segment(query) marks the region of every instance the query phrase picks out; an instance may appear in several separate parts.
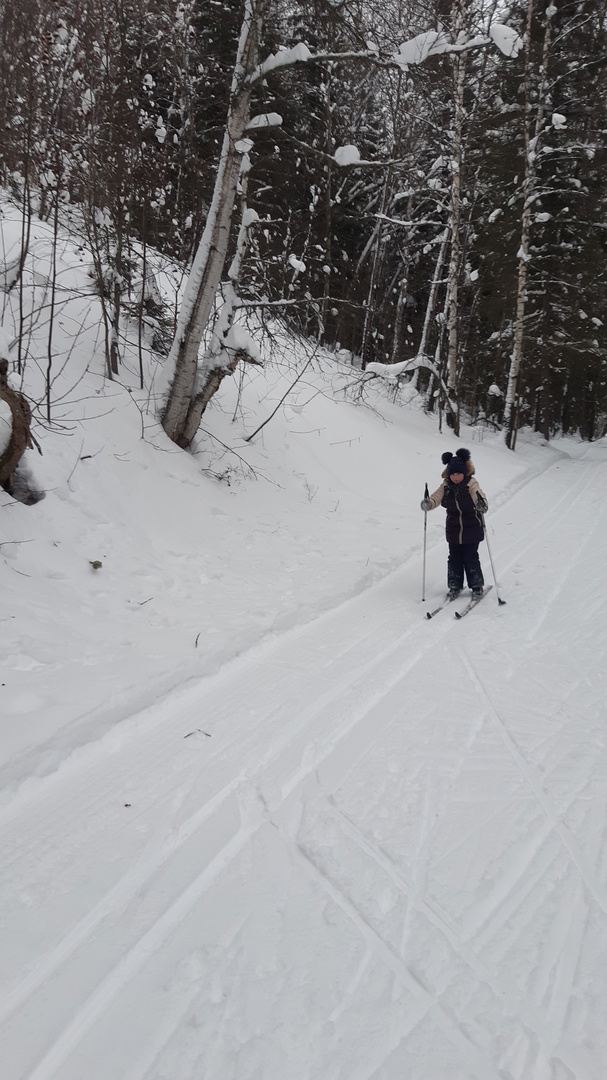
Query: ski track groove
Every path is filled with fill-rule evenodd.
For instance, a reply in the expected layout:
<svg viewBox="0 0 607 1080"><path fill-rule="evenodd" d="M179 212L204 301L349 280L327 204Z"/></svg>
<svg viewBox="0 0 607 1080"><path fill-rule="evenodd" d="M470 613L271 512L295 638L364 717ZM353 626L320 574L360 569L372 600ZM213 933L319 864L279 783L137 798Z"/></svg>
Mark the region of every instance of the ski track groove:
<svg viewBox="0 0 607 1080"><path fill-rule="evenodd" d="M344 831L391 879L398 888L407 895L415 909L426 917L446 938L456 954L478 978L480 982L489 987L518 1018L525 1016L525 1023L534 1022L534 1034L539 1040L539 1045L543 1058L543 1065L547 1065L552 1054L559 1044L559 1039L548 1036L546 1019L537 1003L527 994L522 994L522 987L509 978L505 977L503 969L497 970L495 962L488 966L466 943L458 934L457 928L450 924L448 917L437 912L431 903L416 897L410 885L395 868L390 859L370 843L358 827L341 811L330 803L330 807ZM577 1070L579 1065L576 1055L564 1046L562 1062ZM530 883L525 882L526 893L531 893L544 876L546 868L542 868L536 875L531 875ZM314 862L311 853L300 848L305 857L325 880L330 880L320 867ZM585 1073L575 1071L576 1079L584 1080ZM529 1074L521 1074L520 1080L532 1080ZM561 999L559 1012L564 1013L564 1003ZM516 910L522 900L518 900L511 910ZM334 888L341 892L338 885L331 881ZM379 936L371 927L372 934ZM359 916L368 925L363 915ZM390 945L384 942L387 948L392 949Z"/></svg>
<svg viewBox="0 0 607 1080"><path fill-rule="evenodd" d="M588 909L582 897L582 884L578 880L572 890L572 895L566 913L561 909L558 926L553 928L550 942L551 952L551 961L550 968L545 964L543 986L538 989L538 996L550 995L547 1011L547 1020L551 1029L559 1032L563 1030L574 987L574 978L581 952L588 914ZM550 1060L558 1051L560 1038L554 1037L551 1045L546 1047L546 1055ZM529 1080L543 1080L538 1068ZM551 978L553 966L556 972ZM585 917L580 918L581 911Z"/></svg>
<svg viewBox="0 0 607 1080"><path fill-rule="evenodd" d="M6 1019L80 947L85 944L99 924L113 911L134 898L143 885L177 850L185 841L193 836L200 825L212 820L212 815L239 787L243 775L239 775L214 796L212 809L206 802L180 829L177 838L173 837L162 857L152 856L137 873L130 872L118 883L112 895L103 899L45 958L7 997L1 1015ZM27 1080L45 1080L53 1075L76 1041L81 1039L94 1021L149 955L148 945L151 940L160 948L162 927L170 933L175 925L172 913L177 911L181 920L188 912L187 898L191 896L193 904L202 893L196 887L197 878L136 942L122 960L107 974L31 1075ZM369 726L369 713L395 689L419 660L420 653L414 654L404 666L398 666L388 683L384 680L370 698L361 703L357 691L357 685L387 658L384 651L379 657L374 657L344 685L351 690L358 705L353 717L349 715L344 728L327 738L322 755L317 751L314 759L292 777L281 793L282 803L323 764L338 752L343 755L345 741L361 726ZM343 697L344 684L340 684L303 712L315 718L338 698ZM291 740L286 736L264 756L250 781L256 778L290 745ZM374 744L395 720L374 727L370 740ZM416 631L412 628L388 650L390 657L402 647L402 641ZM422 652L433 648L433 642L427 641ZM356 766L348 760L347 773ZM369 740L367 736L363 753L368 752ZM247 837L261 827L261 821ZM236 841L235 836L225 851ZM213 862L220 859L220 851Z"/></svg>
<svg viewBox="0 0 607 1080"><path fill-rule="evenodd" d="M106 1009L124 987L141 969L149 957L157 951L170 934L189 913L192 907L223 871L243 849L257 828L251 825L238 831L205 869L151 927L140 938L100 982L29 1075L27 1080L51 1080L96 1020Z"/></svg>
<svg viewBox="0 0 607 1080"><path fill-rule="evenodd" d="M347 1008L350 1001L365 975L373 958L374 954L371 948L367 947L363 956L356 970L349 980L345 987L342 998L338 1005L334 1007L328 1017L328 1023L335 1023L342 1015Z"/></svg>
<svg viewBox="0 0 607 1080"><path fill-rule="evenodd" d="M237 777L232 784L221 790L214 799L205 804L181 826L172 843L167 845L159 854L140 859L136 867L120 879L91 910L60 942L56 947L47 954L42 962L6 996L0 1007L0 1022L4 1021L37 989L86 942L101 923L119 908L125 908L149 880L212 815L238 787L241 778Z"/></svg>
<svg viewBox="0 0 607 1080"><path fill-rule="evenodd" d="M541 782L532 766L528 763L518 748L499 713L493 704L480 678L474 669L468 657L463 652L462 659L472 681L477 687L480 695L488 707L490 715L507 749L516 763L527 785L532 792L562 844L568 853L569 857L601 911L607 915L607 894L597 881L569 830L560 821L559 816L543 789Z"/></svg>
<svg viewBox="0 0 607 1080"><path fill-rule="evenodd" d="M527 528L522 540L518 538L512 541L500 549L501 558L507 558L511 549L516 548L516 553L507 565L508 569L539 542L545 545L545 538L551 531L546 527L554 518L561 524L569 518L569 514L573 515L575 505L581 502L585 509L585 504L583 500L586 490L594 481L602 465L598 463L593 468L591 475L586 477L583 483L583 488L574 490L572 498L571 488L567 487L564 494L560 495L555 503L552 503L548 511L539 520L535 519L533 525ZM536 479L535 475L515 489L514 494L518 494L531 480ZM561 508L567 508L567 516L560 513ZM579 530L578 519L576 518L576 534ZM491 522L491 513L488 520Z"/></svg>
<svg viewBox="0 0 607 1080"><path fill-rule="evenodd" d="M571 576L571 565L566 565L560 569L560 572L555 574L555 585L548 595L544 597L543 609L538 620L527 631L526 638L528 642L534 641L545 622L555 600L560 596L564 584ZM604 524L600 518L590 527L586 527L580 543L579 539L576 554L576 561L579 561L580 557L597 534L604 535ZM567 521L567 527L571 529L575 536L579 536L579 518L573 514L575 506L581 499L589 485L589 481L571 507L572 519ZM562 546L563 526L555 535L556 539L551 538L550 544L556 548L556 553L560 552ZM559 557L554 557L555 570L562 566Z"/></svg>
<svg viewBox="0 0 607 1080"><path fill-rule="evenodd" d="M427 875L427 858L423 853L432 831L429 821L432 795L434 796L433 803L436 804L436 790L438 786L433 765L427 759L424 763L424 783L423 806L418 837L413 852L412 862L413 870L413 879L409 897L410 902L406 909L401 932L400 954L405 957L412 930L412 914L414 910L419 912L424 903L424 898ZM369 844L368 854L373 858L377 858L378 850ZM432 746L435 744L436 726L433 731ZM398 888L403 887L396 882Z"/></svg>
<svg viewBox="0 0 607 1080"><path fill-rule="evenodd" d="M319 884L323 890L354 924L366 945L372 950L377 959L390 969L419 1003L448 1039L464 1056L477 1080L503 1080L488 1057L465 1035L457 1021L450 1016L434 995L427 990L411 972L405 962L392 946L385 942L347 895L329 879L303 848L297 845L297 853L301 864L308 868L308 875Z"/></svg>
<svg viewBox="0 0 607 1080"><path fill-rule="evenodd" d="M128 1073L119 1080L144 1080L181 1026L195 1014L200 991L197 985L188 992L181 991L179 1006L174 1008L165 1014L160 1025L146 1044L137 1060L129 1069ZM226 950L226 957L219 970L229 966L230 955L227 951L246 920L242 917L235 921L228 932L222 935L218 944ZM218 1032L218 1037L223 1023L223 1019ZM226 1000L224 1014L228 1004Z"/></svg>
<svg viewBox="0 0 607 1080"><path fill-rule="evenodd" d="M418 891L413 884L407 881L394 865L391 859L373 844L368 839L356 824L329 800L328 805L343 832L381 869L408 899L412 908L417 912L425 916L432 925L442 933L458 956L475 974L480 980L487 981L496 973L488 968L478 955L460 939L457 929L450 921L447 915L438 911L434 904L424 898L423 893Z"/></svg>

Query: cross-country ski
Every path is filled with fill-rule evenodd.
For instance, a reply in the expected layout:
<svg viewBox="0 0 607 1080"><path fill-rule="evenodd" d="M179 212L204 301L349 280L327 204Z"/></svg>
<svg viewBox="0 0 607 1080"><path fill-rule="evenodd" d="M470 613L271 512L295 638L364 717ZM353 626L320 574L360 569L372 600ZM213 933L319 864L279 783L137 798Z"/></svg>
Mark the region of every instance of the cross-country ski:
<svg viewBox="0 0 607 1080"><path fill-rule="evenodd" d="M483 600L492 588L492 584L485 588L484 592L480 595L472 597L464 608L455 612L455 618L461 620Z"/></svg>

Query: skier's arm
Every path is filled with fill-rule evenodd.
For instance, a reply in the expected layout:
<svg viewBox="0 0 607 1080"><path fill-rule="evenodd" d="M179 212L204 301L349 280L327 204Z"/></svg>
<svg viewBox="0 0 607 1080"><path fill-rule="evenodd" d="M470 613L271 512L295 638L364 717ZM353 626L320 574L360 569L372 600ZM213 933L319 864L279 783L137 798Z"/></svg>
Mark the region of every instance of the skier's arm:
<svg viewBox="0 0 607 1080"><path fill-rule="evenodd" d="M488 501L486 496L480 488L478 482L474 477L469 482L469 491L477 509L482 513L486 513L488 509Z"/></svg>
<svg viewBox="0 0 607 1080"><path fill-rule="evenodd" d="M421 506L422 510L427 511L434 509L440 505L441 503L444 492L445 482L443 481L439 487L439 488L426 499L422 501Z"/></svg>

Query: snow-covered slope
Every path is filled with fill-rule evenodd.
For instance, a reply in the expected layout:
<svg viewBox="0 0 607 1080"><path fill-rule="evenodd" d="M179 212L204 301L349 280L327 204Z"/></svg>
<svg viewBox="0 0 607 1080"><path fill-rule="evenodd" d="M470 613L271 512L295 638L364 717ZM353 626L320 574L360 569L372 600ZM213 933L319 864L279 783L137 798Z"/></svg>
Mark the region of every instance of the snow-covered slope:
<svg viewBox="0 0 607 1080"><path fill-rule="evenodd" d="M439 480L441 450L453 446L417 408L393 406L380 386L367 389L364 406L352 400L358 372L277 332L265 370L248 369L227 382L206 415L196 452L188 456L168 441L157 423L152 399L159 363L145 353L145 371L153 389L138 390L139 361L135 344L124 343L121 375L111 383L103 379L104 357L99 304L93 291L85 248L65 234L58 249L58 312L52 335L52 426L46 423L45 383L47 374L49 273L52 235L46 223L34 224L26 273L25 305L36 314L27 327L24 386L35 404L36 434L44 454L28 451L25 462L47 498L29 508L1 495L0 586L2 593L3 671L0 706L8 722L0 750L0 787L55 767L69 751L188 679L210 674L261 639L311 619L412 558L421 567L415 597L421 589L422 516L418 507L425 481ZM508 455L494 439L472 447L486 488L498 500L532 468L543 468L556 458L552 449L533 447L529 459ZM3 246L9 261L21 237L17 210L4 202ZM19 297L12 292L4 299L4 337L10 341L18 331ZM299 374L300 378L272 418L252 442L244 441L273 413ZM431 518L430 543L440 543L440 526Z"/></svg>
<svg viewBox="0 0 607 1080"><path fill-rule="evenodd" d="M286 340L263 370L224 385L193 456L167 442L136 385L136 363L128 352L120 381L101 382L102 358L87 332L69 357L60 426L36 428L45 453L27 462L47 497L31 508L0 497L1 809L0 1061L3 1080L536 1080L600 1080L607 1057L603 1019L607 926L605 698L605 478L607 444L524 442L514 456L495 438L468 431L456 443L415 408L392 404L380 387L357 406L344 389L357 375L326 355L315 359L281 405L282 396L308 361L303 345ZM493 591L461 626L448 608L429 624L422 601L423 487L439 482L441 451L468 445L491 504L487 523L504 609ZM444 591L446 548L440 511L428 516L427 599L431 606ZM77 388L68 368L78 363L83 374ZM244 440L280 406L253 442ZM79 263L66 246L64 257L74 274ZM33 244L47 242L41 225Z"/></svg>

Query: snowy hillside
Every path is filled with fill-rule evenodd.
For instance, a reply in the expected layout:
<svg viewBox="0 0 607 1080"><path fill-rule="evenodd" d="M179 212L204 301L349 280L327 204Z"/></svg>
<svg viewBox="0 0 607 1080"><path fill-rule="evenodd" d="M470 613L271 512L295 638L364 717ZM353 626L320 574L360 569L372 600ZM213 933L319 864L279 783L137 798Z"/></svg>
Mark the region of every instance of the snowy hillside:
<svg viewBox="0 0 607 1080"><path fill-rule="evenodd" d="M60 313L53 331L53 425L45 423L44 382L48 325L42 316L33 318L23 386L37 402L35 431L43 452L28 451L24 463L47 498L32 507L22 507L3 493L0 580L3 598L3 714L13 720L0 749L1 786L53 768L65 754L191 677L206 676L263 639L314 618L411 559L419 572L410 600L421 599L423 519L418 506L426 480L439 482L441 450L451 445L415 407L394 407L381 386L367 389L363 406L354 404L355 370L281 335L269 348L266 369L249 368L226 382L205 420L195 455L185 454L167 440L157 421L149 388L139 391L135 335L125 347L123 368L114 382L105 379L100 307L91 282L85 247L64 234L59 261ZM533 447L528 458L506 454L495 438L479 446L481 476L496 499L559 456L551 449ZM28 301L34 313L47 300L52 238L49 225L37 223L31 242ZM8 261L20 241L20 219L9 203L4 203L3 241ZM4 338L13 342L18 312L16 295L5 296ZM159 363L146 351L146 372L153 389ZM430 544L442 544L440 523L430 517ZM244 441L278 409L253 442Z"/></svg>
<svg viewBox="0 0 607 1080"><path fill-rule="evenodd" d="M54 347L63 358L57 423L34 428L44 452L28 451L27 465L46 497L31 507L0 497L1 678L0 811L2 902L0 1053L3 1080L551 1080L599 1080L604 1075L607 914L605 699L605 479L607 444L524 442L511 455L498 438L469 430L458 440L439 434L414 403L397 405L374 383L358 405L348 389L356 374L327 353L310 358L303 344L282 338L266 365L225 383L192 456L168 443L138 386L134 344L117 382L102 381L103 359L84 256L67 243L61 257L68 291ZM448 608L429 623L423 615L444 594L446 553L442 510L428 516L427 604L422 604L423 490L439 483L441 452L469 445L490 506L487 523L503 609L492 592L461 626ZM43 287L46 234L41 225L33 243L37 287ZM27 392L41 396L42 375L32 361L26 369ZM44 329L32 328L32 352L43 357ZM15 309L6 304L3 329L10 340ZM485 579L494 580L484 544ZM77 320L86 330L71 344Z"/></svg>

